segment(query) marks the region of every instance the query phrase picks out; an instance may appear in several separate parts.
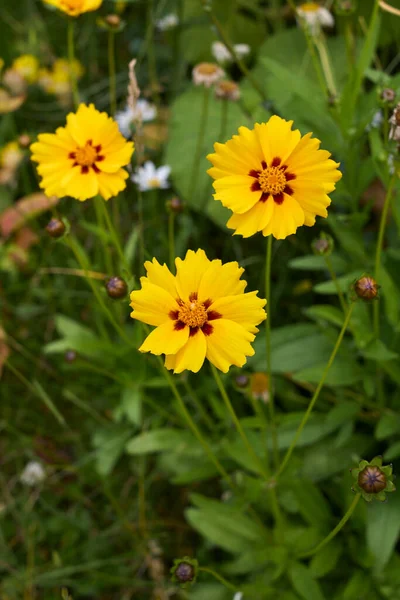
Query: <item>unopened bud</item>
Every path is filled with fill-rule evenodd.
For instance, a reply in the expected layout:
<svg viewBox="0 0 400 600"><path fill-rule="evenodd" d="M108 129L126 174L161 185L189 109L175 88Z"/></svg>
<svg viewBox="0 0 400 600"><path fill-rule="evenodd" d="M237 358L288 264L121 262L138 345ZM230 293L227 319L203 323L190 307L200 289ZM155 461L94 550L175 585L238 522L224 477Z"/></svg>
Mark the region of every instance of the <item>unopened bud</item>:
<svg viewBox="0 0 400 600"><path fill-rule="evenodd" d="M314 254L319 255L328 256L332 253L334 245L333 238L327 234L322 233L320 237L316 239L312 242L312 247Z"/></svg>
<svg viewBox="0 0 400 600"><path fill-rule="evenodd" d="M65 352L64 358L67 363L72 363L76 360L77 356L76 352L73 350L69 350Z"/></svg>
<svg viewBox="0 0 400 600"><path fill-rule="evenodd" d="M376 466L372 466L368 465L359 473L358 478L358 485L367 493L372 493L376 494L383 490L386 486L386 478L384 473Z"/></svg>
<svg viewBox="0 0 400 600"><path fill-rule="evenodd" d="M237 376L236 376L234 381L235 381L236 386L241 389L244 389L248 387L250 382L250 377L246 374L241 374Z"/></svg>
<svg viewBox="0 0 400 600"><path fill-rule="evenodd" d="M380 98L384 104L390 105L394 104L394 103L396 96L396 92L391 88L383 88L381 92L380 93Z"/></svg>
<svg viewBox="0 0 400 600"><path fill-rule="evenodd" d="M66 227L64 223L61 219L56 218L52 218L46 227L46 230L51 237L55 238L59 238L63 236L66 230Z"/></svg>
<svg viewBox="0 0 400 600"><path fill-rule="evenodd" d="M377 456L371 461L361 460L357 468L350 469L352 476L355 481L352 490L360 494L368 502L373 500L386 501L386 493L396 491L393 481L393 474L392 465L382 466L382 456Z"/></svg>
<svg viewBox="0 0 400 600"><path fill-rule="evenodd" d="M350 15L355 11L356 7L354 0L336 0L334 6L334 10L337 16L346 16Z"/></svg>
<svg viewBox="0 0 400 600"><path fill-rule="evenodd" d="M105 284L107 293L110 298L117 299L123 298L127 293L128 290L126 282L121 278L117 276L114 276L108 279L107 279Z"/></svg>
<svg viewBox="0 0 400 600"><path fill-rule="evenodd" d="M378 297L378 291L380 286L377 283L372 277L368 276L363 276L354 283L354 290L358 298L359 298L365 301L372 301Z"/></svg>
<svg viewBox="0 0 400 600"><path fill-rule="evenodd" d="M175 196L167 201L166 203L166 207L170 212L178 214L178 213L182 212L184 208L184 204L183 203L179 197Z"/></svg>
<svg viewBox="0 0 400 600"><path fill-rule="evenodd" d="M121 22L121 18L116 14L110 14L105 17L105 21L110 27L115 28L119 27L119 26Z"/></svg>
<svg viewBox="0 0 400 600"><path fill-rule="evenodd" d="M29 147L31 143L31 137L27 134L23 134L19 136L18 141L20 147L24 149Z"/></svg>
<svg viewBox="0 0 400 600"><path fill-rule="evenodd" d="M186 587L190 584L194 582L197 576L198 568L198 562L196 559L192 559L188 557L185 557L181 559L175 559L173 567L171 569L172 581L179 583L184 587Z"/></svg>

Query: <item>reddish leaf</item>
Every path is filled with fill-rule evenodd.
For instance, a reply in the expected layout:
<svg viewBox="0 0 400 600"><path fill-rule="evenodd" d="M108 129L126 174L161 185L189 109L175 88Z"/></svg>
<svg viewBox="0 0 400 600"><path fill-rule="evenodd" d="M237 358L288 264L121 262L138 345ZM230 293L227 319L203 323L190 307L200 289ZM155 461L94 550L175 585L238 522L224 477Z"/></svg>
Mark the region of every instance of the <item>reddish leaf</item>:
<svg viewBox="0 0 400 600"><path fill-rule="evenodd" d="M56 196L48 197L42 193L36 193L25 197L16 202L14 205L6 209L0 216L0 232L4 237L8 237L13 232L18 229L29 219L53 207L60 201Z"/></svg>

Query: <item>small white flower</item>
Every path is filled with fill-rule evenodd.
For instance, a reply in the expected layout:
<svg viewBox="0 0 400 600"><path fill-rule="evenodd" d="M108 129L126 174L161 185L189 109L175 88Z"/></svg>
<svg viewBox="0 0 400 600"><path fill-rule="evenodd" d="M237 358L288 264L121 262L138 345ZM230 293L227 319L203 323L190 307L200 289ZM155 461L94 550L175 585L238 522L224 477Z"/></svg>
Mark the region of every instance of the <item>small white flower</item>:
<svg viewBox="0 0 400 600"><path fill-rule="evenodd" d="M225 74L222 68L217 65L213 63L204 62L198 64L194 67L192 71L192 75L193 81L195 85L204 85L205 87L209 87L224 77Z"/></svg>
<svg viewBox="0 0 400 600"><path fill-rule="evenodd" d="M132 134L131 126L134 121L139 119L143 122L153 121L158 113L155 106L144 99L138 99L135 109L133 113L129 106L128 106L123 110L116 113L115 118L121 132L126 138L130 138Z"/></svg>
<svg viewBox="0 0 400 600"><path fill-rule="evenodd" d="M212 53L215 59L220 63L225 63L230 62L234 59L229 49L223 43L219 41L212 42ZM250 47L246 44L240 43L242 44L235 44L233 47L237 56L240 58L242 58L247 55L250 51Z"/></svg>
<svg viewBox="0 0 400 600"><path fill-rule="evenodd" d="M46 473L41 463L36 461L29 461L25 467L20 476L20 481L24 484L28 486L32 487L41 483L46 477Z"/></svg>
<svg viewBox="0 0 400 600"><path fill-rule="evenodd" d="M233 600L241 600L243 599L243 595L242 592L238 592L234 595Z"/></svg>
<svg viewBox="0 0 400 600"><path fill-rule="evenodd" d="M176 14L170 13L172 14L168 14L160 19L156 21L156 27L161 31L165 31L173 28L177 26L179 22L179 20Z"/></svg>
<svg viewBox="0 0 400 600"><path fill-rule="evenodd" d="M296 11L298 16L306 25L312 35L317 35L319 32L321 27L334 27L334 18L328 9L314 2L307 2L300 5L299 6Z"/></svg>
<svg viewBox="0 0 400 600"><path fill-rule="evenodd" d="M148 191L154 189L167 189L169 186L168 178L170 174L171 168L167 165L156 168L154 164L150 161L146 161L143 166L138 168L132 177L132 181L136 183L141 191Z"/></svg>
<svg viewBox="0 0 400 600"><path fill-rule="evenodd" d="M384 121L382 110L378 109L374 114L370 122L366 127L365 129L367 132L375 128L380 128L383 123L383 119Z"/></svg>

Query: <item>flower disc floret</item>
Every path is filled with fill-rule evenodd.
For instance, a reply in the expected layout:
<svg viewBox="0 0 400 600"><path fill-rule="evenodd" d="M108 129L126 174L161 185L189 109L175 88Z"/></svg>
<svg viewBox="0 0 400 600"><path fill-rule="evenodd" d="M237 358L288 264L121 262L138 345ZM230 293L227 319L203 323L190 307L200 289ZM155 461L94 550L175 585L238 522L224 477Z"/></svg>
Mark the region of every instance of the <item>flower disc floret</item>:
<svg viewBox="0 0 400 600"><path fill-rule="evenodd" d="M339 164L330 159L330 152L319 149L320 141L311 137L311 133L302 136L298 130L292 130L293 121L288 121L273 115L267 123L256 124L252 130L245 127L240 127L237 135L223 144L217 142L214 146L215 152L207 157L214 166L207 171L214 180L213 186L215 190L214 198L219 201L234 213L226 225L245 238L261 231L264 236L272 235L278 239L282 239L296 232L298 227L304 225L311 226L315 224L316 216L327 217L327 208L331 201L328 194L335 189L335 184L342 176L338 168Z"/></svg>
<svg viewBox="0 0 400 600"><path fill-rule="evenodd" d="M242 366L246 363L246 357L255 354L251 344L258 330L256 326L266 318L264 309L265 301L257 297L256 292L244 293L246 283L240 279L243 270L234 262L223 264L218 260L210 261L202 249L195 252L189 249L184 260L176 259L176 277L171 273L166 265L161 266L156 260L144 263L148 275L141 279L142 289L131 293L132 318L156 327L150 334L139 349L142 352L150 352L156 355L165 354L165 366L177 373L187 370L198 372L206 358L222 371L226 373L231 365Z"/></svg>
<svg viewBox="0 0 400 600"><path fill-rule="evenodd" d="M128 177L128 172L121 167L129 164L134 148L133 143L126 140L119 131L118 126L106 113L100 113L92 104L88 106L81 104L77 112L68 114L66 126L58 128L55 134L40 134L37 142L31 145L32 160L38 163L37 171L42 178L40 185L48 197L54 195L59 197L70 196L82 201L100 194L106 201L127 187L125 181Z"/></svg>

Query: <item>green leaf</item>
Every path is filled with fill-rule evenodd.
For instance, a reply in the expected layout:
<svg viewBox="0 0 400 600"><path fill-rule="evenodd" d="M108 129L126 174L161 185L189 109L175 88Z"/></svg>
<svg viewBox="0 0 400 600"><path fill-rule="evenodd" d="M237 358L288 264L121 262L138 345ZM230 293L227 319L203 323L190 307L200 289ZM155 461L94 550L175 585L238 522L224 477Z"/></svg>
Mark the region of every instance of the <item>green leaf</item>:
<svg viewBox="0 0 400 600"><path fill-rule="evenodd" d="M387 438L394 434L398 433L400 430L400 415L393 412L389 414L385 413L381 417L377 425L375 432L375 436L377 440L382 440Z"/></svg>
<svg viewBox="0 0 400 600"><path fill-rule="evenodd" d="M295 481L290 486L298 503L299 510L303 517L309 524L314 525L324 530L328 527L331 520L331 515L329 505L322 494L318 489L311 481L302 479L301 481Z"/></svg>
<svg viewBox="0 0 400 600"><path fill-rule="evenodd" d="M329 371L325 381L325 385L338 386L352 385L362 380L363 378L363 371L356 361L344 358L336 357ZM293 378L298 381L302 381L318 384L326 367L326 362L316 365L316 366L301 370L294 375Z"/></svg>
<svg viewBox="0 0 400 600"><path fill-rule="evenodd" d="M347 584L344 590L343 595L340 595L340 600L359 600L362 598L368 598L369 591L370 591L373 585L371 580L366 572L357 570L352 576L350 580Z"/></svg>
<svg viewBox="0 0 400 600"><path fill-rule="evenodd" d="M141 385L127 387L123 390L121 396L121 402L118 408L122 412L126 415L128 419L132 424L140 426L142 422L142 406L143 402Z"/></svg>
<svg viewBox="0 0 400 600"><path fill-rule="evenodd" d="M400 441L389 446L389 448L385 451L384 456L385 461L393 460L394 459L400 456Z"/></svg>
<svg viewBox="0 0 400 600"><path fill-rule="evenodd" d="M381 340L377 340L375 339L363 350L363 354L366 358L378 361L379 362L383 362L395 359L400 356L396 353L391 351L387 347Z"/></svg>
<svg viewBox="0 0 400 600"><path fill-rule="evenodd" d="M314 271L327 271L327 266L325 260L323 256L309 255L294 258L289 261L289 267L299 270ZM335 272L342 272L346 270L347 263L338 255L332 254L330 258L332 263L332 266Z"/></svg>
<svg viewBox="0 0 400 600"><path fill-rule="evenodd" d="M116 427L111 430L110 428L97 430L93 437L93 444L96 449L96 468L99 474L103 476L109 475L112 471L117 461L123 453L126 441L129 434L126 430L119 427Z"/></svg>
<svg viewBox="0 0 400 600"><path fill-rule="evenodd" d="M361 275L360 270L358 270L342 276L337 278L337 283L342 292L348 292L350 287L352 283L356 281ZM321 282L315 285L313 289L316 293L323 294L337 295L337 289L335 283L330 280L325 282Z"/></svg>
<svg viewBox="0 0 400 600"><path fill-rule="evenodd" d="M315 554L310 563L309 568L311 573L314 578L319 578L323 577L334 570L341 553L343 549L342 545L339 541L334 539L316 554Z"/></svg>
<svg viewBox="0 0 400 600"><path fill-rule="evenodd" d="M290 566L288 574L293 587L300 597L306 600L326 600L319 585L315 580L309 568L298 562L296 562Z"/></svg>
<svg viewBox="0 0 400 600"><path fill-rule="evenodd" d="M312 319L316 321L326 321L340 327L343 325L344 316L342 311L338 308L331 305L315 305L310 307L304 311L307 316Z"/></svg>
<svg viewBox="0 0 400 600"><path fill-rule="evenodd" d="M387 503L383 503L375 502L368 506L368 516L366 520L366 532L367 546L374 559L373 570L375 574L380 574L388 562L394 550L400 531L400 495L396 493L390 495Z"/></svg>
<svg viewBox="0 0 400 600"><path fill-rule="evenodd" d="M193 436L190 432L177 429L167 428L163 428L145 432L131 439L126 445L126 452L129 454L140 455L169 450L175 450L178 448L184 448L188 445L192 444L194 440Z"/></svg>
<svg viewBox="0 0 400 600"><path fill-rule="evenodd" d="M379 273L379 282L382 287L380 291L384 299L387 319L393 327L397 328L399 323L400 299L400 292L386 269L381 265Z"/></svg>

